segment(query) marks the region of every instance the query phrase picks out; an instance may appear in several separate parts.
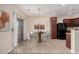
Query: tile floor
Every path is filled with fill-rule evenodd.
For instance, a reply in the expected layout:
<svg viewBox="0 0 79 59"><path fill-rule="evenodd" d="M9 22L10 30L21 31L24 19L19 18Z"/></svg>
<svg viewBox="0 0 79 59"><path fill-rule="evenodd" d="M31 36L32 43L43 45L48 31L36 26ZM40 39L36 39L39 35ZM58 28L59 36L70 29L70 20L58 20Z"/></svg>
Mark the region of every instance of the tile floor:
<svg viewBox="0 0 79 59"><path fill-rule="evenodd" d="M36 53L54 53L52 54L57 53L63 53L61 54L65 53L68 54L66 53L70 53L70 50L65 46L66 42L66 40L60 40L56 39L54 40L50 39L46 40L42 40L42 42L40 43L36 42L38 41L33 39L31 40L26 40L20 44L19 45L19 46L15 48L15 49L10 52L10 54L26 54L33 53L31 54Z"/></svg>

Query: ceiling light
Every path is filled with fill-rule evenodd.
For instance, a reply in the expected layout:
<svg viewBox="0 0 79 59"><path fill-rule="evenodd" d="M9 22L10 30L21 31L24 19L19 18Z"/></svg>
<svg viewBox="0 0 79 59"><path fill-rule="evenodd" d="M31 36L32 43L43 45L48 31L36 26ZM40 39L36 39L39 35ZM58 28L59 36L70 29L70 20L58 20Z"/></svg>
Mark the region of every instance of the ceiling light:
<svg viewBox="0 0 79 59"><path fill-rule="evenodd" d="M71 12L69 12L68 15L71 15Z"/></svg>
<svg viewBox="0 0 79 59"><path fill-rule="evenodd" d="M62 4L62 6L65 6L67 4Z"/></svg>
<svg viewBox="0 0 79 59"><path fill-rule="evenodd" d="M27 9L27 11L31 11L31 9Z"/></svg>
<svg viewBox="0 0 79 59"><path fill-rule="evenodd" d="M73 9L71 10L75 10L77 9Z"/></svg>

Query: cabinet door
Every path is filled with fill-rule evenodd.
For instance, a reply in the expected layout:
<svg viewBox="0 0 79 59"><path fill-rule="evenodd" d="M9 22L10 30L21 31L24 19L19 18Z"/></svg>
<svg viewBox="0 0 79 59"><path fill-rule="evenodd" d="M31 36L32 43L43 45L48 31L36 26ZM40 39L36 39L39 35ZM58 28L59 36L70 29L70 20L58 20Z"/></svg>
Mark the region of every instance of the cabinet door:
<svg viewBox="0 0 79 59"><path fill-rule="evenodd" d="M79 26L79 18L75 18L74 21L74 25Z"/></svg>
<svg viewBox="0 0 79 59"><path fill-rule="evenodd" d="M74 25L74 19L64 19L63 22L67 24L67 27L73 27Z"/></svg>
<svg viewBox="0 0 79 59"><path fill-rule="evenodd" d="M50 23L51 35L51 39L57 39L57 17L51 17L50 19Z"/></svg>
<svg viewBox="0 0 79 59"><path fill-rule="evenodd" d="M70 34L66 34L66 48L67 46L70 50L71 48L71 35Z"/></svg>

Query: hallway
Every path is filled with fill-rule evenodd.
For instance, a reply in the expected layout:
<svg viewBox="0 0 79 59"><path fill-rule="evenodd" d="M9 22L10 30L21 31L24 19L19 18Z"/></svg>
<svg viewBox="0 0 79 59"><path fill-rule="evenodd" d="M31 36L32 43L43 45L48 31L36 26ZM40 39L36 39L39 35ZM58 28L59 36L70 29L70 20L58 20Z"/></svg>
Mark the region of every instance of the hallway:
<svg viewBox="0 0 79 59"><path fill-rule="evenodd" d="M51 39L47 40L44 40L40 43L37 42L37 40L31 39L32 40L27 40L25 41L12 51L11 50L10 54L17 54L22 53L20 54L33 53L63 53L61 54L66 53L70 53L70 51L67 47L66 49L65 43L65 40L49 40Z"/></svg>

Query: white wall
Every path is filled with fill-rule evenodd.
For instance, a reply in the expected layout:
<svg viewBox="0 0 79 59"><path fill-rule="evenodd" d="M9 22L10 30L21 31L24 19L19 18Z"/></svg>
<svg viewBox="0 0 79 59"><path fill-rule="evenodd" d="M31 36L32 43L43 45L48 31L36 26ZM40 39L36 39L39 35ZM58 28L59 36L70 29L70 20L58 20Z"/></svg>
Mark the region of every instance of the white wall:
<svg viewBox="0 0 79 59"><path fill-rule="evenodd" d="M24 21L24 40L27 39L28 27L27 20L29 19L25 20Z"/></svg>
<svg viewBox="0 0 79 59"><path fill-rule="evenodd" d="M17 15L21 17L25 20L27 19L27 16L21 12L18 8L17 9L15 5L2 4L4 5L0 4L0 10L6 11L6 12L10 14L10 30L8 32L0 32L0 53L6 53L12 49L13 49L13 34L12 36L13 32L11 30L12 29L13 21L13 12L14 10L17 14Z"/></svg>
<svg viewBox="0 0 79 59"><path fill-rule="evenodd" d="M45 25L45 30L43 31L50 32L50 17L48 16L41 16L40 18L37 16L33 16L35 17L30 17L27 22L28 24L28 32L32 32L35 31L34 26L34 24L39 24L40 23Z"/></svg>
<svg viewBox="0 0 79 59"><path fill-rule="evenodd" d="M9 52L9 49L10 51L13 47L12 46L12 35L11 34L13 33L9 32L10 33L6 32L0 32L0 53L5 53Z"/></svg>
<svg viewBox="0 0 79 59"><path fill-rule="evenodd" d="M63 19L70 19L74 18L74 15L64 15L66 16L61 16L59 17L58 15L57 19L57 23L63 23Z"/></svg>

